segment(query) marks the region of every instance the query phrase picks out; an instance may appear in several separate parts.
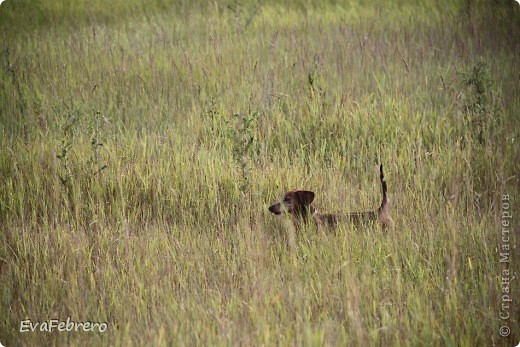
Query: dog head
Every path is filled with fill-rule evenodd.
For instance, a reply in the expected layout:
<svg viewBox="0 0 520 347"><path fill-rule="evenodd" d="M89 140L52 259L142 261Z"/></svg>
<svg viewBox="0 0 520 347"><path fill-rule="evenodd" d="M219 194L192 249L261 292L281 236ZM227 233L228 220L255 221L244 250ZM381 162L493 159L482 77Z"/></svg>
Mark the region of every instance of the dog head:
<svg viewBox="0 0 520 347"><path fill-rule="evenodd" d="M296 217L306 218L309 213L313 213L312 203L315 197L315 193L311 191L299 190L293 190L286 193L285 194L281 202L273 204L268 208L270 212L276 215L280 215L284 211Z"/></svg>

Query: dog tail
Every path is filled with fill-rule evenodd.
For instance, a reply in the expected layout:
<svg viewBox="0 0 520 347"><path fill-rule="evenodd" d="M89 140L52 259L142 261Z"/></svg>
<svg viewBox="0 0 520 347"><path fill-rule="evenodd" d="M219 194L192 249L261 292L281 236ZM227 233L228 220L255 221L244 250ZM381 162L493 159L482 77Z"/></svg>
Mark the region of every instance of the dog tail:
<svg viewBox="0 0 520 347"><path fill-rule="evenodd" d="M388 227L392 228L395 224L390 216L388 209L389 204L389 200L387 196L387 185L384 176L383 170L383 166L381 163L380 168L380 179L382 187L383 194L382 201L381 205L377 212L379 220L382 222L384 230Z"/></svg>
<svg viewBox="0 0 520 347"><path fill-rule="evenodd" d="M383 169L383 165L381 163L380 168L380 179L382 187L382 193L383 193L381 206L380 209L382 210L386 210L388 205L389 200L387 197L387 185L386 181L384 177Z"/></svg>

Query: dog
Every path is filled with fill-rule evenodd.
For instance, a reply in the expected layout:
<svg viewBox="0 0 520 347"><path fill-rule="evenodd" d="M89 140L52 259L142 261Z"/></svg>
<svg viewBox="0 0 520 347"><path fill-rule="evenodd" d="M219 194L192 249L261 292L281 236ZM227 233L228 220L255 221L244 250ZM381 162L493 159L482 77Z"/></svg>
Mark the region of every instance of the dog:
<svg viewBox="0 0 520 347"><path fill-rule="evenodd" d="M283 200L270 206L267 210L276 215L280 215L285 212L291 215L296 225L306 224L311 220L318 226L334 227L341 222L349 223L355 226L359 226L365 223L372 223L377 222L381 224L383 228L393 227L394 223L389 213L389 200L387 196L387 185L384 177L383 166L381 163L380 168L380 178L382 189L382 201L380 206L376 211L358 212L353 212L346 215L330 214L321 214L312 204L315 197L315 192L304 190L292 190L285 193Z"/></svg>

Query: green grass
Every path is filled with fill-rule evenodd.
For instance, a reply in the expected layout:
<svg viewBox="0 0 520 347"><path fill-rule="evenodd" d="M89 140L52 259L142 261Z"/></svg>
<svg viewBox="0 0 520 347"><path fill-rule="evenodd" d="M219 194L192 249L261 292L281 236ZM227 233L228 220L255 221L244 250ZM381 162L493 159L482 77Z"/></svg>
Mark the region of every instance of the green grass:
<svg viewBox="0 0 520 347"><path fill-rule="evenodd" d="M500 337L501 272L507 265L500 262L502 194L510 194L513 217L510 270L518 271L518 230L520 99L518 48L520 44L520 7L512 1L453 2L437 6L437 1L295 1L285 6L277 2L221 2L113 1L110 8L103 2L36 2L8 0L0 6L0 340L5 345L357 345L513 346L520 338L519 302L513 301L508 325L513 330L509 338ZM357 230L344 226L330 233L309 226L295 231L289 220L270 215L266 208L290 188L304 188L317 192L315 204L323 211L370 210L379 204L378 164L384 163L396 228L387 232L374 228ZM106 333L19 333L20 321L67 320L108 322ZM520 298L520 285L515 278L511 284L511 297Z"/></svg>

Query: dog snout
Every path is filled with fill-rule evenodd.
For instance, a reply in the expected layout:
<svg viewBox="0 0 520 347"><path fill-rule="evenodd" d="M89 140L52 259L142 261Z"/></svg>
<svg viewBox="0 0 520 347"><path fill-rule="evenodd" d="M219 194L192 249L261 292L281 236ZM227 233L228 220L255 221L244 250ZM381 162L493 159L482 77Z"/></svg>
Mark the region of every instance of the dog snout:
<svg viewBox="0 0 520 347"><path fill-rule="evenodd" d="M276 203L276 204L271 205L268 209L270 212L276 215L280 215L281 213L281 207L280 203Z"/></svg>

